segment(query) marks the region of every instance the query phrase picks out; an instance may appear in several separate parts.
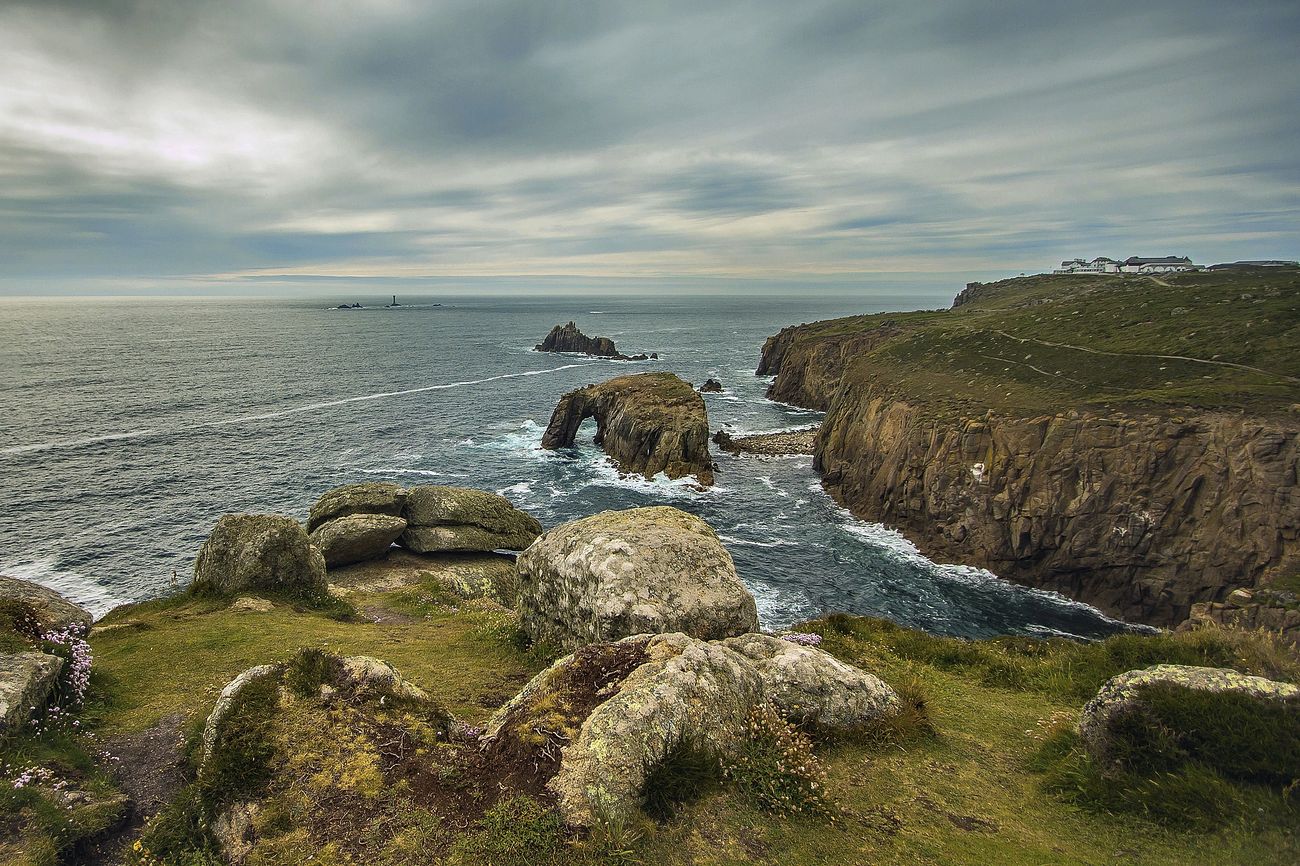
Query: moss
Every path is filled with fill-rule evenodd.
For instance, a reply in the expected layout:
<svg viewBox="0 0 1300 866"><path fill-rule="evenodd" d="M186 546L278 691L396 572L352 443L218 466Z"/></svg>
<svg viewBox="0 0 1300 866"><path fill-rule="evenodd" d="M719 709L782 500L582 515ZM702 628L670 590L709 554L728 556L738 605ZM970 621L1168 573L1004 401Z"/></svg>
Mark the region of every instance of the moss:
<svg viewBox="0 0 1300 866"><path fill-rule="evenodd" d="M1111 718L1107 740L1113 761L1129 769L1149 774L1176 771L1188 763L1199 763L1231 779L1285 786L1300 778L1300 699L1266 701L1236 692L1207 692L1165 683L1142 685L1132 705Z"/></svg>
<svg viewBox="0 0 1300 866"><path fill-rule="evenodd" d="M504 799L487 811L476 823L471 832L460 837L452 845L448 862L460 866L533 866L550 861L563 849L560 818L553 808L530 796L516 796Z"/></svg>

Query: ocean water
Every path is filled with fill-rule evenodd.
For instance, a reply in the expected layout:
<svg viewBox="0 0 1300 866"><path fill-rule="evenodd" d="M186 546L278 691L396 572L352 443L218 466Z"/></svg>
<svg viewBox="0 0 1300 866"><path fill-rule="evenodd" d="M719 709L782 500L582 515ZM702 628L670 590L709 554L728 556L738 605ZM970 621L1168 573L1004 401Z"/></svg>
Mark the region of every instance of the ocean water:
<svg viewBox="0 0 1300 866"><path fill-rule="evenodd" d="M700 515L718 531L756 599L764 626L777 629L830 610L879 615L936 633L975 637L1004 633L1102 636L1125 628L1084 604L1008 583L981 569L929 562L898 533L853 519L822 491L807 459L718 456L717 486L702 493L688 483L620 477L585 433L572 451L547 452L538 445L557 398L576 387L633 371L669 370L696 384L716 376L726 390L705 396L711 424L741 435L817 424L820 414L764 400L767 379L754 376L762 341L785 325L854 313L946 306L948 297L869 298L402 298L406 306L385 310L386 298L358 298L373 307L340 312L328 300L57 300L0 302L0 573L40 581L103 613L119 602L157 596L187 582L198 547L217 518L226 512L277 512L304 518L312 502L332 485L365 480L473 486L501 493L549 526L601 510L667 503ZM658 362L618 362L530 351L552 325L574 319L587 334L613 337L622 352L659 352Z"/></svg>

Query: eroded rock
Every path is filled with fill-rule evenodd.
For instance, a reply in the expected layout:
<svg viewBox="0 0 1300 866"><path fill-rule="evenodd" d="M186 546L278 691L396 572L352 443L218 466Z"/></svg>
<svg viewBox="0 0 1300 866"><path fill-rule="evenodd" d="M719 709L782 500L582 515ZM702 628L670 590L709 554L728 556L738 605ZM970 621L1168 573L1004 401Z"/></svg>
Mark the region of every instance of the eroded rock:
<svg viewBox="0 0 1300 866"><path fill-rule="evenodd" d="M406 500L406 490L395 484L384 482L365 482L343 485L333 489L322 495L312 508L307 523L307 530L311 532L328 521L341 517L356 514L375 514L401 517Z"/></svg>
<svg viewBox="0 0 1300 866"><path fill-rule="evenodd" d="M305 598L320 597L326 593L325 559L312 544L306 532L296 520L278 515L230 514L222 517L200 549L196 562L191 593L224 595L246 590L272 591Z"/></svg>
<svg viewBox="0 0 1300 866"><path fill-rule="evenodd" d="M894 690L877 677L845 663L817 648L796 644L773 636L752 633L722 641L722 645L746 657L758 672L767 698L786 718L819 728L836 729L851 729L897 713L903 708Z"/></svg>
<svg viewBox="0 0 1300 866"><path fill-rule="evenodd" d="M457 551L523 550L541 534L541 525L535 518L516 508L503 496L475 489L432 485L411 488L403 515L409 524L397 541L400 545L418 553Z"/></svg>
<svg viewBox="0 0 1300 866"><path fill-rule="evenodd" d="M358 513L334 518L319 525L310 535L311 541L322 553L327 567L331 568L352 564L384 555L407 527L405 518L383 514Z"/></svg>
<svg viewBox="0 0 1300 866"><path fill-rule="evenodd" d="M597 428L595 440L623 471L652 477L661 472L671 479L692 475L703 485L713 484L713 468L708 448L709 426L704 400L689 384L671 373L661 372L625 376L573 391L563 396L555 408L541 443L547 449L572 447L580 426L586 418L595 417Z"/></svg>
<svg viewBox="0 0 1300 866"><path fill-rule="evenodd" d="M587 643L614 640L628 635L679 631L703 639L723 638L757 630L756 602L737 577L733 560L707 522L672 507L662 506L602 513L553 527L518 558L519 609L522 626L535 641L551 642L569 649Z"/></svg>

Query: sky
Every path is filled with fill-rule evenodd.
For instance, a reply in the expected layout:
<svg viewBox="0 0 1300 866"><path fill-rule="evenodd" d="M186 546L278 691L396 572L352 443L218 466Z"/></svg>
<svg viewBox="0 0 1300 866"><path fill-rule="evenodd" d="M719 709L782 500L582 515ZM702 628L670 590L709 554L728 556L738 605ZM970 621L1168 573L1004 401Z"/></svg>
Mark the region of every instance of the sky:
<svg viewBox="0 0 1300 866"><path fill-rule="evenodd" d="M1300 257L1300 7L1295 0L1096 2L930 0L926 2L662 0L416 2L405 0L38 0L0 0L0 294L274 292L363 286L605 290L854 291L875 285L962 281L1049 269L1067 257L1188 255L1201 262Z"/></svg>

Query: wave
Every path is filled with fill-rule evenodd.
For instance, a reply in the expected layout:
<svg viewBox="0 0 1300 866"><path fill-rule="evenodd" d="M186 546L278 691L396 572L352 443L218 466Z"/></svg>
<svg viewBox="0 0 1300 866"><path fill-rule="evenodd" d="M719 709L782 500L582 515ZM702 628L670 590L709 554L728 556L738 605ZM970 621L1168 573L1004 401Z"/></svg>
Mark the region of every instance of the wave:
<svg viewBox="0 0 1300 866"><path fill-rule="evenodd" d="M0 571L8 576L30 581L51 589L85 608L97 619L113 609L129 601L113 594L101 584L86 576L59 568L55 557L48 556L35 559L0 565Z"/></svg>
<svg viewBox="0 0 1300 866"><path fill-rule="evenodd" d="M221 427L306 413L349 404L480 385L498 381L543 375L586 366L586 364L566 364L557 367L504 374L478 379L436 384L394 391L379 392L307 404L286 409L162 428L152 428L98 436L33 443L0 449L0 455L11 455L79 447L100 443L113 442L199 429Z"/></svg>
<svg viewBox="0 0 1300 866"><path fill-rule="evenodd" d="M782 539L775 539L771 541L759 541L739 538L719 533L718 535L719 539L726 543L735 545L764 548L795 547L799 546L799 542Z"/></svg>

